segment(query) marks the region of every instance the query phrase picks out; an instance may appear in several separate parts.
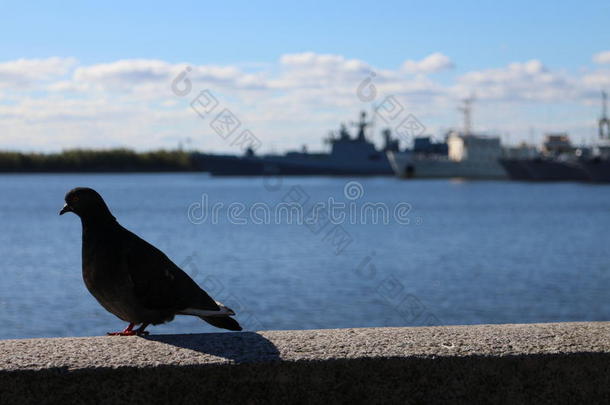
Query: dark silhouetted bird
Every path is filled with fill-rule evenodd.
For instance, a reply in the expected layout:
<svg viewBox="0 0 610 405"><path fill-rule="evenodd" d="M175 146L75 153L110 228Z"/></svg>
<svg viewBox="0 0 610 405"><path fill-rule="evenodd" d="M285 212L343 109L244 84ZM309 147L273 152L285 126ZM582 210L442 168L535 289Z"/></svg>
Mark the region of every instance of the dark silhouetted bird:
<svg viewBox="0 0 610 405"><path fill-rule="evenodd" d="M229 316L236 315L231 309L214 300L160 250L126 229L119 224L100 195L92 188L75 188L65 195L65 205L59 213L73 212L81 218L83 232L82 247L82 271L85 284L90 292L104 308L130 324L123 332L108 333L114 335L126 335L147 334L144 329L150 324L155 325L171 321L175 315L188 315L197 316L216 327L237 331L242 329L236 320ZM134 330L135 325L141 326Z"/></svg>

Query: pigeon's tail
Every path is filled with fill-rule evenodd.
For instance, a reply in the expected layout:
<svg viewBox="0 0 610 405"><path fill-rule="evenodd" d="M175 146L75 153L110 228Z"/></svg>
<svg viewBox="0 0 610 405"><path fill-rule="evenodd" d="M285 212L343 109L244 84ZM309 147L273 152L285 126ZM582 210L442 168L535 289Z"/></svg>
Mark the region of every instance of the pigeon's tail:
<svg viewBox="0 0 610 405"><path fill-rule="evenodd" d="M231 315L235 315L235 312L231 309L218 302L216 302L219 307L219 310L205 310L190 308L181 311L181 314L198 316L198 317L216 327L222 328L234 331L241 331L242 328L237 321L230 317Z"/></svg>
<svg viewBox="0 0 610 405"><path fill-rule="evenodd" d="M212 325L216 327L221 328L227 329L233 331L240 331L243 329L236 320L228 316L220 317L205 317L201 316L200 318Z"/></svg>

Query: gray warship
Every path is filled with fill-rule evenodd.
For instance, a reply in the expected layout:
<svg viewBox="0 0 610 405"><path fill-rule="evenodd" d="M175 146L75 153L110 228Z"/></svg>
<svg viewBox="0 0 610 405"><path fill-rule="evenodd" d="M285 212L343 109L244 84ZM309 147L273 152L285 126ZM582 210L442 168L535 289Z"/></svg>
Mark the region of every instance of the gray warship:
<svg viewBox="0 0 610 405"><path fill-rule="evenodd" d="M366 120L366 114L363 110L360 115L360 120L355 124L358 128L356 136L352 137L345 124L342 124L337 134L333 133L326 141L331 147L329 153L309 153L305 150L288 152L284 154L271 154L258 156L251 150L247 150L244 156L208 154L199 154L198 159L202 165L201 169L207 171L216 176L250 176L273 175L341 175L375 176L392 175L393 171L386 156L387 151L398 150L398 141L393 139L390 130L383 130L384 144L382 150L378 150L373 142L367 139L366 130L372 124Z"/></svg>

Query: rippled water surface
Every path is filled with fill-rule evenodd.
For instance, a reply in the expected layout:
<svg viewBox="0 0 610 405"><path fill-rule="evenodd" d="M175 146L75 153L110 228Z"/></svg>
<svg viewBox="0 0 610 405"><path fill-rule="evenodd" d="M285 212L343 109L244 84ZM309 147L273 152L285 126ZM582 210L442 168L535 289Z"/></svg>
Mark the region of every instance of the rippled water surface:
<svg viewBox="0 0 610 405"><path fill-rule="evenodd" d="M503 323L610 320L610 186L568 183L556 184L532 184L513 182L404 181L391 178L296 178L264 180L256 178L213 178L200 174L0 175L0 338L98 335L125 327L124 323L102 309L86 290L81 278L80 222L75 215L58 216L66 190L79 185L93 186L102 194L121 223L167 253L215 297L237 310L240 322L249 329L291 329L444 324ZM290 199L304 202L305 211L315 203L328 204L330 197L336 203L344 203L347 216L339 226L328 222L320 215L314 224L288 223L287 215L275 220L277 204ZM180 317L172 323L151 328L151 333L208 332L214 329L196 318ZM389 224L371 224L371 216L360 217L366 202L389 210ZM352 181L354 194L345 195L347 182ZM350 207L354 208L356 219L348 217ZM403 208L397 221L396 208ZM273 216L266 221L265 210ZM258 206L255 218L249 215Z"/></svg>

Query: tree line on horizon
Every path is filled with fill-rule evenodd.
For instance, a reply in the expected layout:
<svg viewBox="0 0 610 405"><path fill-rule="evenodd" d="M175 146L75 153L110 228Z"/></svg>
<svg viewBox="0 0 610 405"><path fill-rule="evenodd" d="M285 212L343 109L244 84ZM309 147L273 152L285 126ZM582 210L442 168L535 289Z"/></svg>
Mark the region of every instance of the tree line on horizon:
<svg viewBox="0 0 610 405"><path fill-rule="evenodd" d="M198 164L193 153L180 150L159 150L144 152L137 152L133 150L124 148L98 150L90 149L73 149L55 153L30 153L7 151L0 151L0 172L107 172L140 171L144 172L165 171L198 171Z"/></svg>

